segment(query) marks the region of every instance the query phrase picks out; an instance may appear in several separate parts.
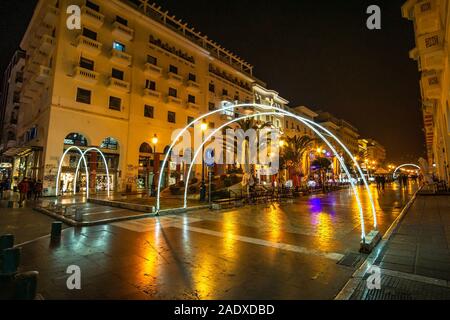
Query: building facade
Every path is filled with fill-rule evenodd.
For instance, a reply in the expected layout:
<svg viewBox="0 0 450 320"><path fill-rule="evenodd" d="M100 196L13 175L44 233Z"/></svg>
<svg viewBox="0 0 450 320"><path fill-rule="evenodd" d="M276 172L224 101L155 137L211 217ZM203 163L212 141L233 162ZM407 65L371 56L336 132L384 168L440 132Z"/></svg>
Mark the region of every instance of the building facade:
<svg viewBox="0 0 450 320"><path fill-rule="evenodd" d="M16 149L9 154L23 171L17 172L17 180L24 176L43 180L45 196L54 194L59 163L65 150L69 150L63 162L60 189L65 192L82 191L89 188L95 191L106 191L107 172L100 155L95 151L87 152L90 186L85 185L87 180L83 170L76 191L74 180L80 157L76 148L83 150L93 146L99 148L105 156L113 191L132 191L149 188L154 182L154 177L159 171L162 157L168 150L174 130L183 128L199 116L222 107L224 101L245 103L254 102L286 109L288 102L253 76L253 66L154 5L148 5L146 1L40 0L20 46L26 53L23 69L23 84L21 90L17 129ZM241 108L232 112L225 110L207 118L210 129L241 114L257 112L251 108ZM78 5L81 9L81 30L71 30L66 26L67 17L66 10L69 5ZM184 167L171 162L164 173L164 184L172 184L178 178L172 177L171 172L183 173ZM269 118L273 126L282 130L284 119L280 114Z"/></svg>
<svg viewBox="0 0 450 320"><path fill-rule="evenodd" d="M450 29L449 12L449 0L408 0L402 7L402 15L413 22L416 42L416 47L410 51L410 57L418 62L418 68L421 73L420 85L421 89L422 105L428 160L430 168L434 168L437 178L449 182L450 174L449 166L450 162L450 127L449 84L449 59L448 42Z"/></svg>

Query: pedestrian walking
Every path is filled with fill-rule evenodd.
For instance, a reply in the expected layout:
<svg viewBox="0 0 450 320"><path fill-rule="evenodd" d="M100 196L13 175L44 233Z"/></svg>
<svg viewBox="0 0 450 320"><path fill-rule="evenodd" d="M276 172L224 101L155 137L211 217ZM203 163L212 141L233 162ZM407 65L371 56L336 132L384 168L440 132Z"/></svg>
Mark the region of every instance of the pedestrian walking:
<svg viewBox="0 0 450 320"><path fill-rule="evenodd" d="M386 177L385 176L381 176L381 187L383 192L385 191L386 179Z"/></svg>
<svg viewBox="0 0 450 320"><path fill-rule="evenodd" d="M19 206L22 207L23 205L23 203L27 197L27 196L29 189L29 183L27 178L23 178L23 180L19 183L18 187L20 196L19 199Z"/></svg>
<svg viewBox="0 0 450 320"><path fill-rule="evenodd" d="M42 197L42 195L43 185L41 180L39 180L35 183L34 190L34 200L37 200Z"/></svg>

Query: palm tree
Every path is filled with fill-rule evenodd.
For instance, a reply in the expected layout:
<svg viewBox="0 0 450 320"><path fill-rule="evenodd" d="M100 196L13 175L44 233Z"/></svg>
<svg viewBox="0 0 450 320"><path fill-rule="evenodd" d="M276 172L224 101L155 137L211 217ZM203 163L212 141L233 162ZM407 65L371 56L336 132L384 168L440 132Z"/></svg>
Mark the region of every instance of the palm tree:
<svg viewBox="0 0 450 320"><path fill-rule="evenodd" d="M283 159L282 161L287 169L294 169L295 171L299 171L301 167L304 154L308 151L315 140L307 135L299 136L287 137L286 146L283 153ZM290 173L290 179L292 178Z"/></svg>
<svg viewBox="0 0 450 320"><path fill-rule="evenodd" d="M328 158L320 157L319 157L312 162L312 166L313 166L319 169L321 183L323 192L325 192L326 191L325 186L325 179L326 173L330 167L331 166L331 162Z"/></svg>

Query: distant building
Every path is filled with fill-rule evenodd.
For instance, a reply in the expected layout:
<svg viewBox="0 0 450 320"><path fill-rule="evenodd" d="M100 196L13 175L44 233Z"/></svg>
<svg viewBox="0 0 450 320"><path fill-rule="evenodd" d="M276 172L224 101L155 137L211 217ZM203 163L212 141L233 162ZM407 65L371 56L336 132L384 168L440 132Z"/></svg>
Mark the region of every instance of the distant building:
<svg viewBox="0 0 450 320"><path fill-rule="evenodd" d="M450 27L449 0L408 0L402 7L402 14L404 18L413 21L416 40L416 47L410 51L410 57L418 62L418 69L421 74L420 87L421 85L422 107L428 159L430 167L435 167L435 173L439 179L450 181L450 171L449 167L450 161L450 97L449 86L450 68L448 63L449 51L448 47Z"/></svg>
<svg viewBox="0 0 450 320"><path fill-rule="evenodd" d="M25 52L21 50L16 51L3 75L2 92L0 103L0 145L1 163L12 163L13 159L12 156L18 151L22 152L26 150L17 150L17 128L20 106L20 94L23 81L23 69L25 65ZM11 173L9 170L6 174L9 176ZM8 165L8 168L13 167Z"/></svg>
<svg viewBox="0 0 450 320"><path fill-rule="evenodd" d="M384 163L386 159L386 151L385 147L375 140L373 139L359 139L359 150L360 156L364 158L363 160L367 159L371 162L375 162L378 166Z"/></svg>

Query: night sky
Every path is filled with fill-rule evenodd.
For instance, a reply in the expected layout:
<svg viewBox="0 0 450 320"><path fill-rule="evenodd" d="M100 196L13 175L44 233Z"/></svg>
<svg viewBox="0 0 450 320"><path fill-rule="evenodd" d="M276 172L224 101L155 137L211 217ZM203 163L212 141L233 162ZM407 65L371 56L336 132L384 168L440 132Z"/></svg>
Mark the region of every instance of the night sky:
<svg viewBox="0 0 450 320"><path fill-rule="evenodd" d="M290 106L305 105L312 109L329 111L339 117L347 120L358 127L362 136L374 138L386 146L389 160L396 162L416 161L419 156L423 156L425 149L420 104L419 75L416 62L408 58L408 51L414 47L413 23L401 17L401 6L406 0L367 1L333 0L229 0L225 1L207 0L162 0L157 3L223 46L255 66L254 74L291 102ZM0 36L3 44L0 53L0 66L3 70L19 43L32 13L36 0L1 0ZM366 8L372 4L380 5L382 12L382 30L371 31L366 28Z"/></svg>

